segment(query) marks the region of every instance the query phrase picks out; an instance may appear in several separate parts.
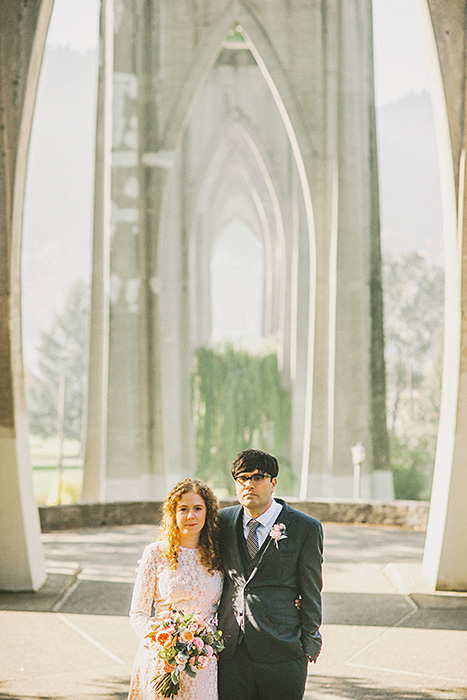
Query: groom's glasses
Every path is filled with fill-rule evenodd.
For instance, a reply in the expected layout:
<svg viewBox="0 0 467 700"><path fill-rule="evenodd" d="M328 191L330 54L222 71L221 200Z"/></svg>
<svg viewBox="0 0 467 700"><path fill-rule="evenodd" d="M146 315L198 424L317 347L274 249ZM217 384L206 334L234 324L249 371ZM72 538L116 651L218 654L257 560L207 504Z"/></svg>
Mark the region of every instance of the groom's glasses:
<svg viewBox="0 0 467 700"><path fill-rule="evenodd" d="M250 476L242 475L237 476L239 477L235 477L235 481L239 482L242 485L246 485L249 480L254 484L258 484L263 482L267 478L273 478L268 474L254 474Z"/></svg>

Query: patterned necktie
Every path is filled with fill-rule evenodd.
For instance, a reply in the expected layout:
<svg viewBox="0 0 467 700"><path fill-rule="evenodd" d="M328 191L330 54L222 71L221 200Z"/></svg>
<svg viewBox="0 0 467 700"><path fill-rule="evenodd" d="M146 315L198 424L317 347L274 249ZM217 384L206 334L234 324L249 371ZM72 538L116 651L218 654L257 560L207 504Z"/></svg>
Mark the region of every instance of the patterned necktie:
<svg viewBox="0 0 467 700"><path fill-rule="evenodd" d="M258 540L258 536L256 531L260 524L257 520L251 519L248 523L249 531L246 542L248 553L251 559L255 557L258 552L259 546Z"/></svg>

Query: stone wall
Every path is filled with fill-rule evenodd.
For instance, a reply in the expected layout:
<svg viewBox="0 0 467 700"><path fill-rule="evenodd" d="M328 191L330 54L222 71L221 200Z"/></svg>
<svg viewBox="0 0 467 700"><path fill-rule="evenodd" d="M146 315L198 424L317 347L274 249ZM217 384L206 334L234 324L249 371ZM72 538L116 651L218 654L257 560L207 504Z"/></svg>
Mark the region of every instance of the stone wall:
<svg viewBox="0 0 467 700"><path fill-rule="evenodd" d="M422 531L426 529L429 507L428 502L406 501L392 501L392 502L321 499L313 501L296 501L288 499L288 503L294 507L313 516L324 522L337 522L341 523L392 526ZM127 503L123 502L84 504L57 506L45 506L39 508L42 532L50 531L96 527L141 524L157 524L160 520L162 503L158 501ZM236 500L221 502L221 507L236 504Z"/></svg>

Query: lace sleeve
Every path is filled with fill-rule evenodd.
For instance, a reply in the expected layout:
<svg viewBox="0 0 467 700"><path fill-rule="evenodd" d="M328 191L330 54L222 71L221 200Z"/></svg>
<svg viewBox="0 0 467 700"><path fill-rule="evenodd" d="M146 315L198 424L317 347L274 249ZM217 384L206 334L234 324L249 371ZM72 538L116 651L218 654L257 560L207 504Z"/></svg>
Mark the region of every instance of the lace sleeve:
<svg viewBox="0 0 467 700"><path fill-rule="evenodd" d="M157 575L154 546L149 544L144 550L138 570L133 592L130 611L130 623L137 635L141 638L145 637L150 630L150 625L155 620L151 616L152 603L154 598L157 580Z"/></svg>

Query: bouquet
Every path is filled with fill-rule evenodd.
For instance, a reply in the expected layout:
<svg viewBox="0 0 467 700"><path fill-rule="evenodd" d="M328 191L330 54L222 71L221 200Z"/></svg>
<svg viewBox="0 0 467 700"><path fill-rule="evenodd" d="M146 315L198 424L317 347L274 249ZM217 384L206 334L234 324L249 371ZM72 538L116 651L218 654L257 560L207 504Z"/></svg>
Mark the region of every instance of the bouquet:
<svg viewBox="0 0 467 700"><path fill-rule="evenodd" d="M152 625L151 631L145 636L148 640L146 646L153 654L155 658L161 658L164 662L164 668L154 679L155 690L163 697L171 698L178 694L181 684L182 673L186 673L190 678L195 678L199 669L204 669L208 665L210 658L223 650L222 632L216 629L215 620L208 620L197 613L186 613L182 610L171 610L161 614L158 622Z"/></svg>

